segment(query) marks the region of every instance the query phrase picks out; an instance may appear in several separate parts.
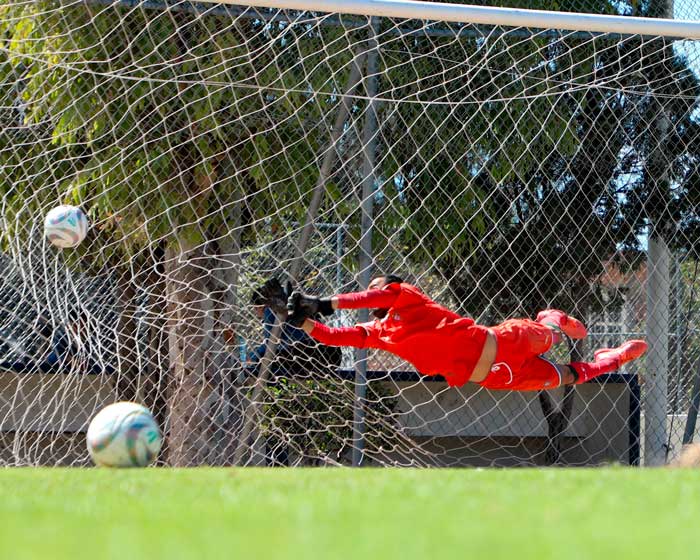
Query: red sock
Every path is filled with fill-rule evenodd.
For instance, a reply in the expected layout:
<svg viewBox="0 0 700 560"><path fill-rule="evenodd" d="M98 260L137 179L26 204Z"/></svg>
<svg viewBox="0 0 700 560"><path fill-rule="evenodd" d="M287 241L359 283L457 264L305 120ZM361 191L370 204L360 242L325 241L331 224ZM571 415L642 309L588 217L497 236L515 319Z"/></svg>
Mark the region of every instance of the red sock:
<svg viewBox="0 0 700 560"><path fill-rule="evenodd" d="M581 384L601 375L619 369L619 362L616 358L610 357L596 362L589 363L585 362L573 362L568 365L576 372L578 378L574 384Z"/></svg>

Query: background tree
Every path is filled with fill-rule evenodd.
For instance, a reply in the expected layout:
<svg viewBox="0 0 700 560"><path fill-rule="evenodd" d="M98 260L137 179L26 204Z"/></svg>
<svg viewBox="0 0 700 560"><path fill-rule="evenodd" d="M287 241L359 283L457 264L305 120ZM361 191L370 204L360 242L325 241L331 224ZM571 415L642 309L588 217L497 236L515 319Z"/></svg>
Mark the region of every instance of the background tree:
<svg viewBox="0 0 700 560"><path fill-rule="evenodd" d="M687 60L668 42L638 38L595 37L579 33L542 33L529 40L492 29L481 35L466 27L462 38L415 35L410 44L400 39L386 47L395 55L381 83L388 93L413 103L386 103L382 128L384 159L382 191L386 196L378 212L394 245L419 268L426 261L449 285L449 291L467 312L495 320L514 314L531 315L546 306L562 307L583 315L621 304L621 292L603 298L602 273L611 261L625 255L624 268L637 263L649 218L663 212L665 224L683 224L683 232L672 237L686 248L693 246L697 204L692 195L697 126L693 111L697 108L698 80ZM658 131L648 126L663 109L671 123L663 153L669 173L666 186L659 190L651 154L658 153ZM583 10L596 12L627 11L624 6L588 2ZM638 15L654 15L650 7Z"/></svg>
<svg viewBox="0 0 700 560"><path fill-rule="evenodd" d="M612 302L602 299L599 278L610 258L643 250L641 238L651 221L682 229L688 251L697 229L696 75L672 44L646 39L490 28L384 20L380 29L379 74L364 75L338 142L330 134L353 64L372 43L368 18L312 18L305 14L259 10L245 14L223 7L81 5L61 6L45 1L0 6L0 120L0 191L3 195L3 243L19 263L27 263L28 281L43 298L37 305L61 314L46 285L46 267L28 263L40 254L62 270L111 275L119 285L121 394L145 391L170 422L169 455L172 464L197 464L228 453L217 449L209 412L231 397L220 372L238 367L222 331L234 324L247 332L253 319L241 311L248 279L288 270L294 252L278 253L270 237L295 245L324 154L336 153L317 220L342 225L348 236L342 263L348 273L357 271L362 189L363 124L370 79L379 82L375 207L375 262L405 269L440 300L493 321L515 313L529 315L550 304L585 314ZM60 257L44 244L36 217L61 201L81 204L95 224L88 243ZM308 286L322 292L336 260L317 264L307 255ZM142 323L150 326L148 367L143 364L144 349L132 342ZM612 12L628 8L601 0L585 0L589 11ZM661 114L669 117L662 136L647 126ZM267 269L250 256L260 249L272 262ZM628 7L652 15L650 3L631 3ZM558 8L558 4L537 0L525 7ZM327 243L319 228L317 246Z"/></svg>
<svg viewBox="0 0 700 560"><path fill-rule="evenodd" d="M210 380L219 363L212 357L230 351L220 333L233 320L245 324L236 295L237 255L257 238L262 219L285 225L303 216L305 194L314 184L328 115L333 115L339 100L307 94L306 89L333 89L336 80L342 83L352 52L341 40L333 65L318 64L330 54L322 48L333 36L308 27L267 26L263 20L187 12L84 4L57 9L50 1L28 4L7 4L0 8L0 36L4 42L0 70L4 100L3 120L11 124L0 131L0 189L3 195L7 248L18 254L38 224L25 222L59 203L77 203L87 210L95 226L90 241L72 256L72 265L91 273L107 271L126 280L119 308L125 321L140 313L145 321L168 333L167 356L158 342L150 348L155 374L166 363L169 462L179 465L199 464L210 456L210 422L206 417L213 390ZM122 390L135 389L146 372L134 353L133 325L122 324L120 347ZM30 247L42 251L40 235ZM258 48L260 55L251 60L247 55ZM344 38L339 28L334 39Z"/></svg>

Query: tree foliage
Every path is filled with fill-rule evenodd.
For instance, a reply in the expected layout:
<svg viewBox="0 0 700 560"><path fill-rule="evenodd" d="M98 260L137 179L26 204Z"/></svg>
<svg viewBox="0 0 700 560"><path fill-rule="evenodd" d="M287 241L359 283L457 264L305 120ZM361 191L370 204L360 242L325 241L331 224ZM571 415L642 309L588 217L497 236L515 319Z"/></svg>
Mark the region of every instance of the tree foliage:
<svg viewBox="0 0 700 560"><path fill-rule="evenodd" d="M350 103L350 113L338 143L329 140L353 64L372 53L372 27L368 18L318 18L292 13L293 24L264 10L246 18L220 7L72 4L44 0L0 5L0 191L3 197L3 243L14 254L37 243L37 217L58 203L75 203L87 210L95 227L73 264L117 273L149 293L155 317L177 316L182 324L172 328L171 352L196 356L215 347L211 340L230 314L240 278L223 273L249 262L269 262L270 270L287 270L293 250L277 258L276 247L294 247L328 149L336 155L318 217L347 229L345 268L358 268L365 132L376 133L374 232L376 261L405 266L434 285L437 276L467 314L487 313L492 320L555 305L583 314L611 302L602 298L600 278L608 260L643 250L643 235L662 234L688 253L698 247L700 188L697 110L699 76L670 41L639 37L597 36L381 19L377 75L365 75ZM658 16L661 2L588 0L587 11ZM324 289L315 271L333 271L328 250L307 251L309 285ZM193 396L198 390L203 360L180 359ZM378 130L363 131L365 114L378 106ZM570 9L550 0L531 0L525 8ZM378 82L378 99L368 100L371 80ZM524 5L510 0L499 5Z"/></svg>
<svg viewBox="0 0 700 560"><path fill-rule="evenodd" d="M467 32L463 38L420 36L393 49L392 65L381 78L387 90L409 103L387 103L383 110L385 147L382 188L390 202L379 208L379 226L389 238L398 229L399 246L418 268L427 261L444 278L466 313L479 314L486 308L493 320L516 313L529 315L546 306L555 305L584 314L621 301L602 297L601 279L608 262L632 251L644 251L643 242L651 223L662 224L675 245L692 251L696 244L697 217L696 182L698 77L670 41L645 38L542 33L526 40L519 34ZM669 119L668 131L662 134L655 126L662 114ZM590 11L611 11L607 2L602 2ZM640 261L632 256L622 266ZM480 53L489 60L480 65Z"/></svg>

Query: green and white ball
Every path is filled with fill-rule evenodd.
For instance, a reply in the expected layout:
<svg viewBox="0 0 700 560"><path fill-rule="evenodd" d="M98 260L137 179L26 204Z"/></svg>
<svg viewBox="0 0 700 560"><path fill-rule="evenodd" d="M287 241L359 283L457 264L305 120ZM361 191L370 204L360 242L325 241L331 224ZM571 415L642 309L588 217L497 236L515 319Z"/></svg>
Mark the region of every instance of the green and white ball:
<svg viewBox="0 0 700 560"><path fill-rule="evenodd" d="M114 467L144 467L153 462L161 449L162 437L160 430L151 412L144 406L131 402L118 402L103 408L92 420L87 431L87 444L89 452L95 464L99 466Z"/></svg>
<svg viewBox="0 0 700 560"><path fill-rule="evenodd" d="M73 248L80 244L85 238L87 234L89 225L88 220L85 214L80 208L69 205L61 205L50 210L45 217L44 228L45 235L50 242L54 245L61 248Z"/></svg>

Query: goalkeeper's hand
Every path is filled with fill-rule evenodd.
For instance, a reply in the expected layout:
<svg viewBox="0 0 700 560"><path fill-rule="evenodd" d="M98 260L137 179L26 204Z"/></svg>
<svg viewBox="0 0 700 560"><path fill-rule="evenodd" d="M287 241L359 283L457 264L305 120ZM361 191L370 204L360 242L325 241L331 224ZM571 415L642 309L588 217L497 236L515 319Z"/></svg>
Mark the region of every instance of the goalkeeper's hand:
<svg viewBox="0 0 700 560"><path fill-rule="evenodd" d="M271 278L264 283L258 290L263 299L262 303L274 311L278 315L284 315L287 311L287 301L292 291L292 287L291 282L287 282L286 291L277 278Z"/></svg>
<svg viewBox="0 0 700 560"><path fill-rule="evenodd" d="M287 309L288 313L287 322L297 327L301 327L306 319L311 318L318 314L327 315L332 315L334 312L332 305L331 299L321 298L297 292L293 292L289 298L287 304Z"/></svg>

